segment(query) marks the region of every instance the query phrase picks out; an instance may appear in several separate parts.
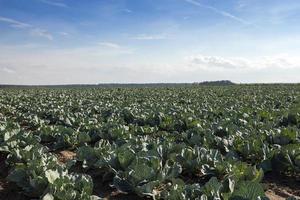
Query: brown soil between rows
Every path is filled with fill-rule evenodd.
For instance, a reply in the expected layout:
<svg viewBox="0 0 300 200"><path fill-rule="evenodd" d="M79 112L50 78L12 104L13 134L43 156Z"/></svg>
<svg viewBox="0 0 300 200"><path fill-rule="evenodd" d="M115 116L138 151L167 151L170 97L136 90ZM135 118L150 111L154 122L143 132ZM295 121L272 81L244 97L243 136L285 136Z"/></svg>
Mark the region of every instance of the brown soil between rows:
<svg viewBox="0 0 300 200"><path fill-rule="evenodd" d="M74 159L76 157L76 153L71 151L65 150L61 151L57 154L57 155L59 162L64 163L65 163L70 160Z"/></svg>
<svg viewBox="0 0 300 200"><path fill-rule="evenodd" d="M271 200L285 200L286 198L276 195L273 191L267 190L269 191L265 191L267 192L265 193L267 197Z"/></svg>
<svg viewBox="0 0 300 200"><path fill-rule="evenodd" d="M4 179L0 179L0 200L30 200L30 198L21 193L19 188L15 185L11 183L9 183Z"/></svg>
<svg viewBox="0 0 300 200"><path fill-rule="evenodd" d="M281 175L274 172L273 173L269 173L265 174L263 182L267 189L266 194L271 200L278 200L285 199L289 197L294 197L298 199L300 199L300 176L297 176Z"/></svg>
<svg viewBox="0 0 300 200"><path fill-rule="evenodd" d="M7 157L7 154L3 153L0 153L0 200L28 200L28 198L24 195L20 193L19 188L15 185L11 183L9 183L4 179L7 177L9 170L10 169L6 166L5 161Z"/></svg>

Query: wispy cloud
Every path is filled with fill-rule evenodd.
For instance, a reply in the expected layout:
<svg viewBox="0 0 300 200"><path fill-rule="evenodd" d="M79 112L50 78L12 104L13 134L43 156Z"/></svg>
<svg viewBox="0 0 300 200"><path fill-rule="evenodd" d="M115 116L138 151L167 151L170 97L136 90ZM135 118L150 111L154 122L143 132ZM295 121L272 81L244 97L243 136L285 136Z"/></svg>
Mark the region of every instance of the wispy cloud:
<svg viewBox="0 0 300 200"><path fill-rule="evenodd" d="M45 38L49 40L53 40L53 37L51 33L50 33L46 30L38 28L35 28L31 30L30 33L32 36L36 36Z"/></svg>
<svg viewBox="0 0 300 200"><path fill-rule="evenodd" d="M12 74L16 73L16 71L10 68L6 67L2 67L1 69L0 67L0 71L1 71L5 73Z"/></svg>
<svg viewBox="0 0 300 200"><path fill-rule="evenodd" d="M53 35L48 31L44 29L42 29L38 27L36 27L28 23L26 23L13 19L0 16L0 22L2 22L6 23L10 25L10 27L17 28L19 28L29 30L30 35L35 36L41 37L45 38L49 40L53 40Z"/></svg>
<svg viewBox="0 0 300 200"><path fill-rule="evenodd" d="M13 19L0 16L0 22L8 23L11 27L16 28L28 28L32 27L32 25L18 21Z"/></svg>
<svg viewBox="0 0 300 200"><path fill-rule="evenodd" d="M120 11L127 13L132 13L133 11L129 9L123 9Z"/></svg>
<svg viewBox="0 0 300 200"><path fill-rule="evenodd" d="M59 35L66 37L70 36L70 33L66 32L58 32Z"/></svg>
<svg viewBox="0 0 300 200"><path fill-rule="evenodd" d="M212 11L225 17L229 18L233 20L241 23L246 25L250 25L251 23L246 20L243 19L230 13L219 9L212 6L206 5L199 2L195 0L184 0L187 2L196 6L208 9Z"/></svg>
<svg viewBox="0 0 300 200"><path fill-rule="evenodd" d="M64 3L55 1L47 0L40 0L40 2L47 4L52 6L61 7L67 8L68 6Z"/></svg>
<svg viewBox="0 0 300 200"><path fill-rule="evenodd" d="M134 37L132 37L132 39L141 40L160 40L167 39L167 36L164 34L148 35L150 34L140 34Z"/></svg>
<svg viewBox="0 0 300 200"><path fill-rule="evenodd" d="M120 49L122 47L118 44L109 42L99 42L98 44L105 47L116 49Z"/></svg>

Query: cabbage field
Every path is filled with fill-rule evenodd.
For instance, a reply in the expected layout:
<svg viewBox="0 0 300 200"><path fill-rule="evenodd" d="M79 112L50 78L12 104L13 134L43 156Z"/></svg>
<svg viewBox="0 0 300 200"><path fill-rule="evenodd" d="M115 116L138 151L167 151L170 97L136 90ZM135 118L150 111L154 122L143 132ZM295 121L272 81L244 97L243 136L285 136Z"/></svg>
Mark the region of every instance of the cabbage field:
<svg viewBox="0 0 300 200"><path fill-rule="evenodd" d="M300 199L300 85L281 85L276 85L189 86L138 88L8 88L0 89L0 199L80 200L115 199L214 200Z"/></svg>

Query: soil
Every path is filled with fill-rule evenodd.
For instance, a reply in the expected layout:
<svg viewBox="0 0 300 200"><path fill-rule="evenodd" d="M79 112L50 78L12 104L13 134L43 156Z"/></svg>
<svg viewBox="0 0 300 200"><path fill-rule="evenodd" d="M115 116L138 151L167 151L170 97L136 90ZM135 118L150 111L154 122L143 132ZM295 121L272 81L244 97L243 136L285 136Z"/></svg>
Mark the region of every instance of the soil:
<svg viewBox="0 0 300 200"><path fill-rule="evenodd" d="M267 197L271 200L284 200L286 199L282 197L277 195L272 191L268 190L269 191L265 191L267 192L265 193Z"/></svg>
<svg viewBox="0 0 300 200"><path fill-rule="evenodd" d="M143 200L148 198L143 198L138 196L134 194L129 194L123 193L109 186L109 184L106 184L100 183L96 185L95 184L94 193L95 195L99 196L104 197L105 200Z"/></svg>
<svg viewBox="0 0 300 200"><path fill-rule="evenodd" d="M9 167L5 164L5 159L6 161L7 154L3 153L0 153L0 200L26 200L30 199L25 196L26 195L21 194L19 188L15 185L11 183L8 183L5 179L7 176L9 171Z"/></svg>
<svg viewBox="0 0 300 200"><path fill-rule="evenodd" d="M143 198L138 196L134 194L129 194L123 193L114 188L110 186L112 184L108 181L105 181L105 179L103 176L103 172L102 172L95 170L90 170L85 173L89 174L93 179L94 187L93 191L93 195L99 196L105 199L106 200L139 200L150 199L148 198Z"/></svg>
<svg viewBox="0 0 300 200"><path fill-rule="evenodd" d="M70 160L74 159L76 157L76 153L71 151L65 150L61 151L58 153L58 158L59 162L64 163L65 163Z"/></svg>
<svg viewBox="0 0 300 200"><path fill-rule="evenodd" d="M285 199L289 197L294 197L298 199L300 199L300 176L295 176L283 175L277 174L273 172L274 173L269 173L265 174L265 176L263 182L267 189L266 194L271 200L278 200Z"/></svg>
<svg viewBox="0 0 300 200"><path fill-rule="evenodd" d="M7 176L9 168L8 170L8 168L5 163L6 157L7 159L7 154L3 153L0 152L0 179L3 178L5 178Z"/></svg>
<svg viewBox="0 0 300 200"><path fill-rule="evenodd" d="M30 198L25 196L25 195L21 193L19 188L15 185L11 183L9 183L4 179L0 179L0 199L3 200L30 200Z"/></svg>

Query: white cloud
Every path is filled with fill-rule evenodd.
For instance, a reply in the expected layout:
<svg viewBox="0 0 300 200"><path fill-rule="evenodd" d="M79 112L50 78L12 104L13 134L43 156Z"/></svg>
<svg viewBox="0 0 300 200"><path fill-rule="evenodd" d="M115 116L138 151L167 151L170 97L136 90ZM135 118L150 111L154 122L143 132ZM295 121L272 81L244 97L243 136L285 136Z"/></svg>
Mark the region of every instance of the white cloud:
<svg viewBox="0 0 300 200"><path fill-rule="evenodd" d="M48 0L40 0L40 2L53 6L60 7L64 7L64 8L68 7L66 4L61 2Z"/></svg>
<svg viewBox="0 0 300 200"><path fill-rule="evenodd" d="M226 57L212 56L198 55L194 55L186 58L188 69L193 70L201 69L213 71L216 70L218 71L223 70L229 70L233 71L237 70L241 71L246 70L251 70L272 69L287 69L300 68L300 58L287 55L280 55L260 57L251 59L250 58L234 57Z"/></svg>
<svg viewBox="0 0 300 200"><path fill-rule="evenodd" d="M164 34L157 34L153 35L145 34L140 34L136 36L131 39L142 40L161 40L169 38Z"/></svg>
<svg viewBox="0 0 300 200"><path fill-rule="evenodd" d="M32 25L18 21L13 19L0 16L0 22L4 22L9 24L11 27L18 28L28 28L32 27Z"/></svg>
<svg viewBox="0 0 300 200"><path fill-rule="evenodd" d="M229 58L231 59L214 56L196 55L191 56L186 58L188 65L196 69L199 67L203 69L209 69L207 70L216 69L236 69L245 68L247 64L246 65L247 61L243 60L240 58Z"/></svg>
<svg viewBox="0 0 300 200"><path fill-rule="evenodd" d="M192 55L187 57L181 56L176 56L172 59L159 58L154 55L149 55L137 52L133 53L131 49L123 47L119 49L113 48L104 48L98 45L77 48L55 49L56 48L48 49L43 46L38 46L33 45L15 46L0 46L0 83L21 84L52 84L75 83L125 82L197 82L207 80L229 79L238 82L293 82L300 81L299 75L300 71L300 59L295 56L287 55L279 55L251 58L247 57L233 57L202 55Z"/></svg>
<svg viewBox="0 0 300 200"><path fill-rule="evenodd" d="M2 67L1 69L0 67L0 70L4 72L5 73L12 74L16 73L16 71L10 68L6 67Z"/></svg>
<svg viewBox="0 0 300 200"><path fill-rule="evenodd" d="M218 14L231 19L246 25L250 25L251 23L241 18L230 13L219 9L212 6L205 5L195 0L184 0L187 2L196 6L208 9Z"/></svg>
<svg viewBox="0 0 300 200"><path fill-rule="evenodd" d="M105 47L116 49L120 49L122 47L118 44L109 42L99 42L98 44Z"/></svg>
<svg viewBox="0 0 300 200"><path fill-rule="evenodd" d="M132 13L132 10L128 9L123 9L120 11L128 13Z"/></svg>
<svg viewBox="0 0 300 200"><path fill-rule="evenodd" d="M53 40L53 35L46 30L38 28L35 28L31 30L30 33L32 36L36 36L45 38L49 40Z"/></svg>
<svg viewBox="0 0 300 200"><path fill-rule="evenodd" d="M58 34L60 34L62 36L66 37L70 36L70 34L66 32L58 32Z"/></svg>
<svg viewBox="0 0 300 200"><path fill-rule="evenodd" d="M247 0L247 2L244 0L239 0L236 5L236 9L239 10L241 10L247 7L249 2Z"/></svg>

